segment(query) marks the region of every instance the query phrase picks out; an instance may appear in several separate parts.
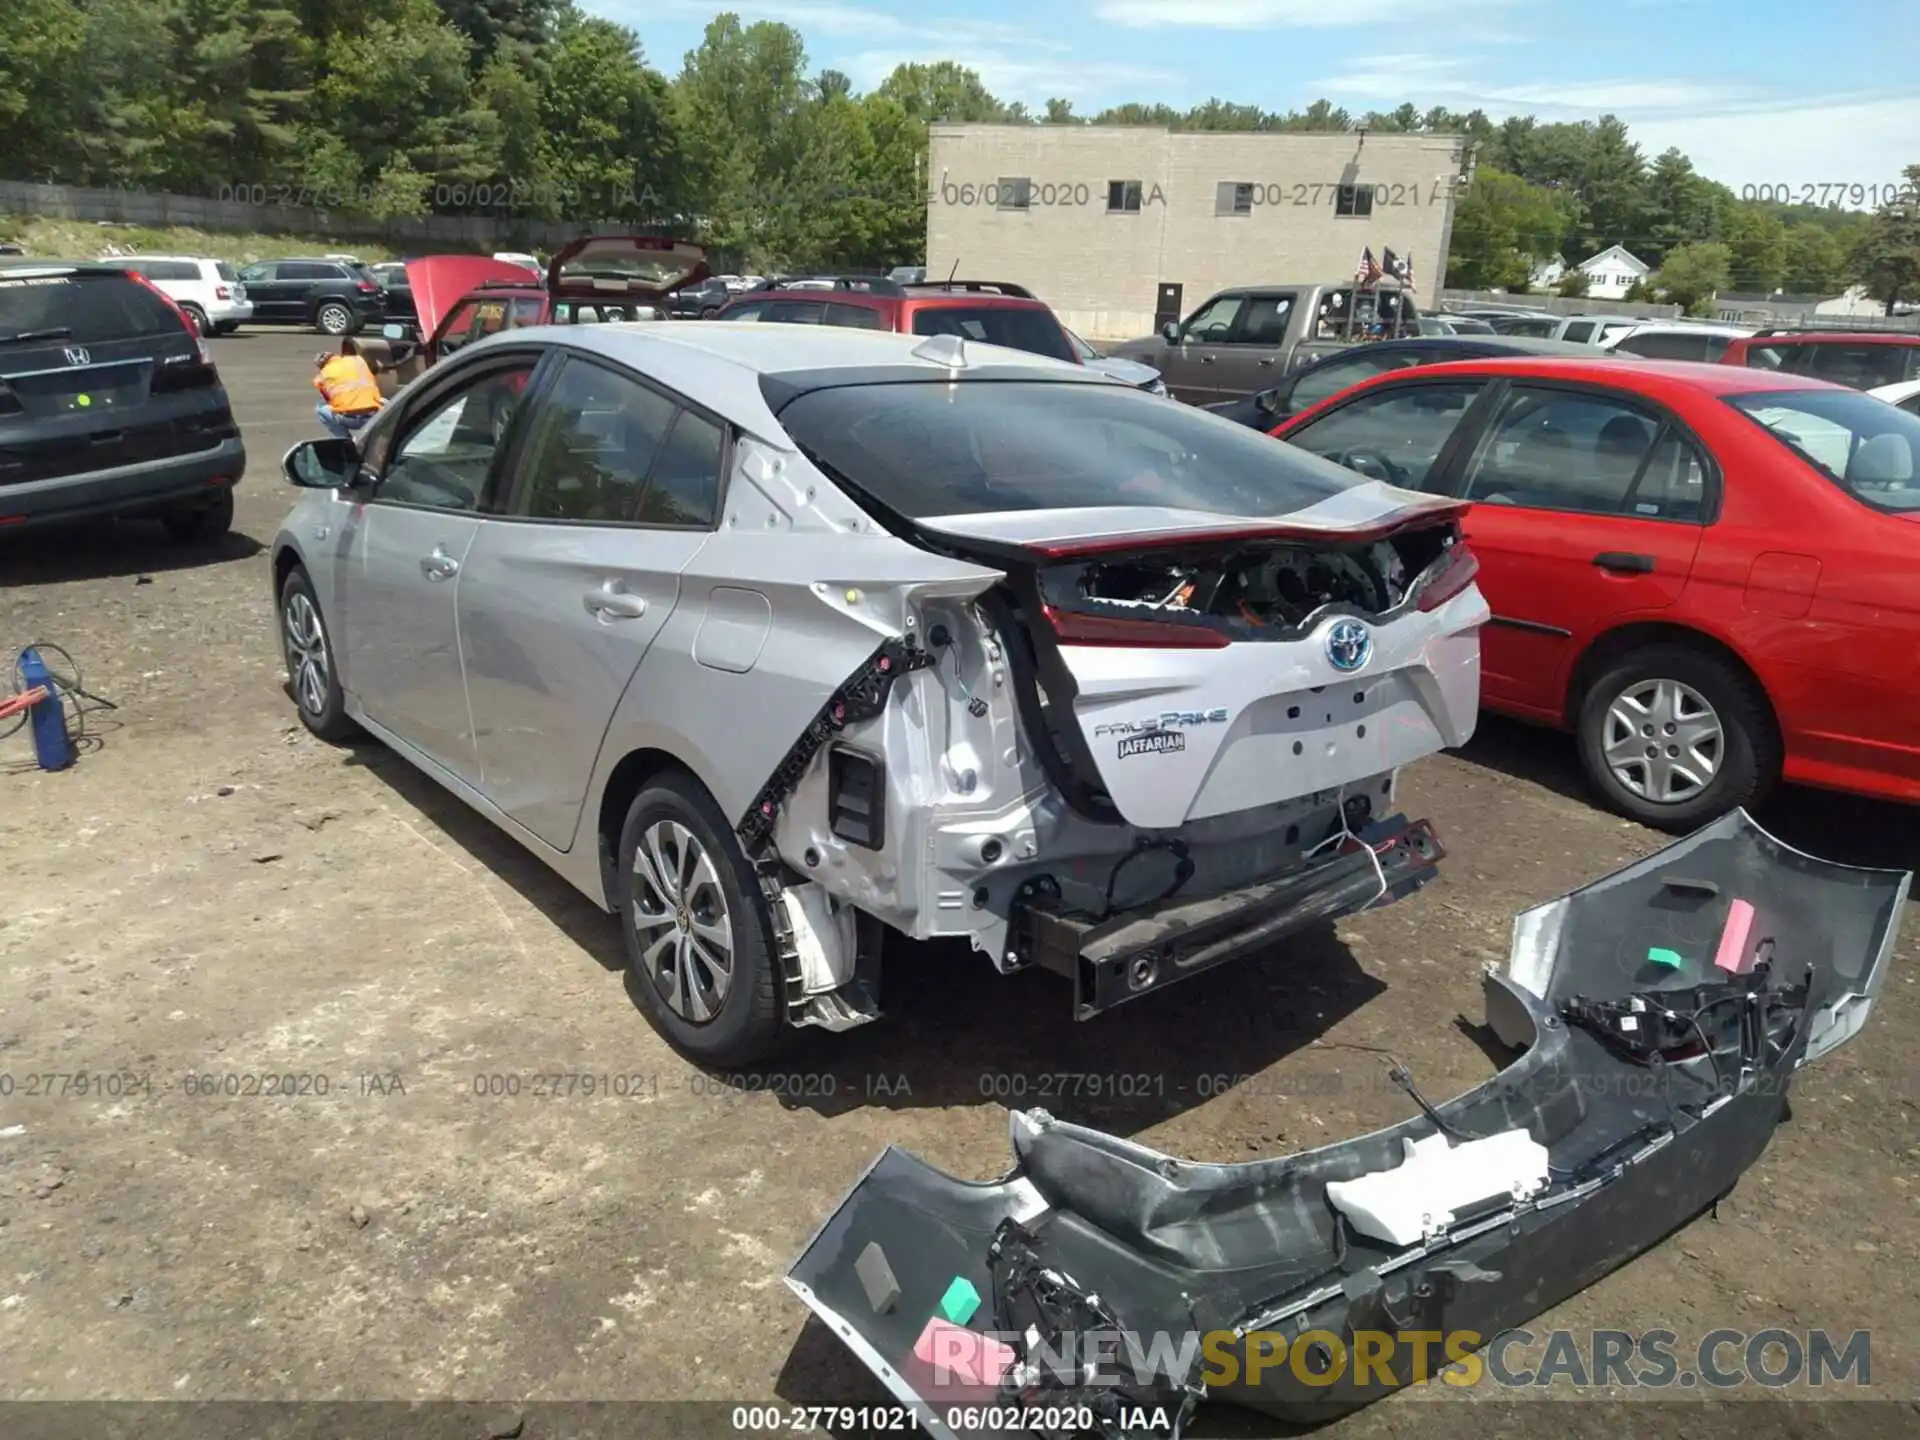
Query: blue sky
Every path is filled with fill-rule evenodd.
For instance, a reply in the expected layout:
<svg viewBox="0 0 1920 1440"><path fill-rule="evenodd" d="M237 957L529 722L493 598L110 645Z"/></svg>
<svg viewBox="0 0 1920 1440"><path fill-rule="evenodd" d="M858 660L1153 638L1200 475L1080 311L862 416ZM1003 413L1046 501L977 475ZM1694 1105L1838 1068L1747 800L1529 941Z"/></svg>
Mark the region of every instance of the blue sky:
<svg viewBox="0 0 1920 1440"><path fill-rule="evenodd" d="M1412 103L1575 120L1610 111L1625 119L1649 155L1677 144L1705 174L1731 185L1896 184L1903 165L1920 162L1920 82L1912 78L1920 44L1920 5L1911 0L1458 0L813 0L776 0L723 7L706 0L584 0L585 7L635 28L652 64L671 75L719 10L791 23L804 34L812 67L845 70L864 91L902 61L955 59L977 70L996 95L1037 106L1049 96L1066 96L1084 113L1131 99L1187 107L1213 96L1281 111L1323 95L1356 111Z"/></svg>

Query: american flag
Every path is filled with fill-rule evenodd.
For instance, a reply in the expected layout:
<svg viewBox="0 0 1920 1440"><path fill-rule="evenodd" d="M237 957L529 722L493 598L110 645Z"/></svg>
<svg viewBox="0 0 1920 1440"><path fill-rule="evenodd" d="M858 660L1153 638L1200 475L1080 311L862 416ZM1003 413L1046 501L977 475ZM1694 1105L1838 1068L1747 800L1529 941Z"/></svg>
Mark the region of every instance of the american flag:
<svg viewBox="0 0 1920 1440"><path fill-rule="evenodd" d="M1363 255L1355 273L1356 284L1363 286L1371 284L1379 280L1384 272L1375 258L1369 245L1363 251Z"/></svg>

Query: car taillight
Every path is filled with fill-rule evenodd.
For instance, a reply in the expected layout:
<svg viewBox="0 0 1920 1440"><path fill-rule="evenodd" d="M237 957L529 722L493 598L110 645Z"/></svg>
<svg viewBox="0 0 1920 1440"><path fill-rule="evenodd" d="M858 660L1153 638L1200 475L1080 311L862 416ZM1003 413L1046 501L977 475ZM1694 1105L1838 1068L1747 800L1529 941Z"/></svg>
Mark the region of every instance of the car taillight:
<svg viewBox="0 0 1920 1440"><path fill-rule="evenodd" d="M1417 608L1423 612L1433 611L1461 593L1473 583L1480 569L1478 558L1463 541L1456 541L1436 571L1428 579L1420 591Z"/></svg>
<svg viewBox="0 0 1920 1440"><path fill-rule="evenodd" d="M360 292L369 294L376 293L380 290L380 286L375 282L363 280L358 283L358 288Z"/></svg>
<svg viewBox="0 0 1920 1440"><path fill-rule="evenodd" d="M230 289L224 285L216 286L216 298L224 301L232 298Z"/></svg>
<svg viewBox="0 0 1920 1440"><path fill-rule="evenodd" d="M1200 624L1107 617L1057 609L1044 607L1044 613L1059 643L1070 645L1147 648L1224 648L1231 643L1227 635Z"/></svg>
<svg viewBox="0 0 1920 1440"><path fill-rule="evenodd" d="M212 367L213 361L206 340L193 320L173 299L143 275L128 270L127 278L144 287L172 312L181 325L194 340L200 365Z"/></svg>

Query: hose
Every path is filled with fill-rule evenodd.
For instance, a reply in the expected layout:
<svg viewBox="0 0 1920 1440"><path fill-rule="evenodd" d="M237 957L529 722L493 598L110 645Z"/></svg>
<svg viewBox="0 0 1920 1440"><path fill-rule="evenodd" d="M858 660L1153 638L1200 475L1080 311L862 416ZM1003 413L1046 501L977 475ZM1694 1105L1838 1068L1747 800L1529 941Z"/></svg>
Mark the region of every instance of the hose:
<svg viewBox="0 0 1920 1440"><path fill-rule="evenodd" d="M86 735L85 717L90 709L116 710L117 706L111 701L86 689L81 668L69 651L53 642L35 641L18 652L10 671L10 695L25 694L24 660L27 649L38 651L64 706L68 707L70 737L77 743ZM31 719L32 709L21 710L0 733L0 739L8 738L23 728ZM57 655L64 664L64 668L52 662ZM82 700L92 702L90 706L81 704Z"/></svg>

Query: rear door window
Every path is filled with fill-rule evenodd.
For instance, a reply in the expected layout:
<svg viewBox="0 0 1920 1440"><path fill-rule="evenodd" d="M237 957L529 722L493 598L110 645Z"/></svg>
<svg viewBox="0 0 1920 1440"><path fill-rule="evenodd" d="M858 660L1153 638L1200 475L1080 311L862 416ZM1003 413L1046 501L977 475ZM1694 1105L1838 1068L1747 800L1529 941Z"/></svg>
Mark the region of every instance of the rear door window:
<svg viewBox="0 0 1920 1440"><path fill-rule="evenodd" d="M1920 362L1920 347L1892 344L1849 344L1837 342L1824 342L1799 346L1807 355L1807 364L1798 373L1858 390L1868 390L1916 378L1916 362Z"/></svg>
<svg viewBox="0 0 1920 1440"><path fill-rule="evenodd" d="M306 282L337 279L341 273L337 267L311 262L284 262L279 262L277 278L281 280Z"/></svg>
<svg viewBox="0 0 1920 1440"><path fill-rule="evenodd" d="M1619 351L1657 359L1704 362L1717 357L1727 346L1726 338L1694 333L1670 332L1651 332L1624 337L1614 348ZM1712 342L1718 339L1717 351Z"/></svg>
<svg viewBox="0 0 1920 1440"><path fill-rule="evenodd" d="M1630 514L1629 498L1654 445L1661 425L1639 410L1608 396L1521 388L1511 392L1468 469L1466 498L1478 502L1590 514Z"/></svg>
<svg viewBox="0 0 1920 1440"><path fill-rule="evenodd" d="M805 324L822 324L827 306L819 301L782 301L769 304L762 319L772 323Z"/></svg>
<svg viewBox="0 0 1920 1440"><path fill-rule="evenodd" d="M917 308L913 316L913 334L925 336L948 335L1072 362L1076 359L1058 323L1048 310L1028 307L979 307L963 305L941 305Z"/></svg>
<svg viewBox="0 0 1920 1440"><path fill-rule="evenodd" d="M879 311L865 307L834 303L826 305L826 323L842 327L879 330L884 328L883 318Z"/></svg>
<svg viewBox="0 0 1920 1440"><path fill-rule="evenodd" d="M1292 293L1261 293L1252 296L1241 315L1239 331L1232 337L1234 343L1270 347L1280 345L1285 339L1295 298Z"/></svg>
<svg viewBox="0 0 1920 1440"><path fill-rule="evenodd" d="M509 514L531 519L601 523L632 523L639 520L649 475L678 410L668 397L610 369L571 355L541 402L535 430L519 469L522 477L508 505Z"/></svg>
<svg viewBox="0 0 1920 1440"><path fill-rule="evenodd" d="M23 336L43 335L48 340L65 339L82 346L116 340L178 334L182 324L170 307L157 295L134 280L118 274L83 274L71 276L0 278L0 345Z"/></svg>

